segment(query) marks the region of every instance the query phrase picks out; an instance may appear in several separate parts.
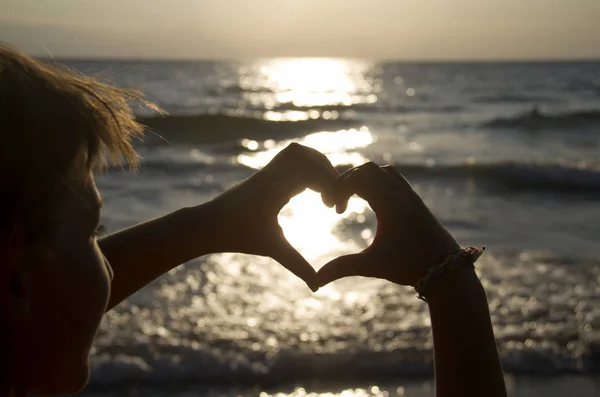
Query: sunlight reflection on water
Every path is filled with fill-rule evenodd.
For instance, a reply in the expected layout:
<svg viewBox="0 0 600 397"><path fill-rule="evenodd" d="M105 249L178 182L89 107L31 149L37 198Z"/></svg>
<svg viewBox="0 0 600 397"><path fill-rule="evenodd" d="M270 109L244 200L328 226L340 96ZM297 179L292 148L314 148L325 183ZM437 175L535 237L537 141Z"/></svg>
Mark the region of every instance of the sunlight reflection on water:
<svg viewBox="0 0 600 397"><path fill-rule="evenodd" d="M404 388L399 387L395 393L391 394L387 390L382 390L377 386L373 386L368 389L356 388L358 389L348 389L344 390L339 393L333 393L329 392L323 393L317 393L315 392L307 393L304 388L297 388L293 393L289 394L282 393L272 394L272 395L264 392L260 393L259 397L377 397L404 396Z"/></svg>
<svg viewBox="0 0 600 397"><path fill-rule="evenodd" d="M301 252L306 259L314 263L318 261L321 265L341 253L346 253L358 250L359 246L353 241L341 241L339 237L334 234L334 228L338 222L347 217L349 213L363 214L367 208L366 203L358 198L350 198L347 213L340 215L336 213L334 209L327 208L321 201L320 194L310 191L306 191L291 200L284 208L279 217L279 222L288 241Z"/></svg>
<svg viewBox="0 0 600 397"><path fill-rule="evenodd" d="M296 142L305 146L311 147L323 153L327 156L334 166L341 165L349 165L356 166L368 161L363 155L352 150L365 148L374 142L373 135L367 127L363 127L359 129L340 130L335 132L329 131L322 131L311 134L299 139L280 141L276 143L271 140L260 143L250 140L242 140L242 144L249 150L255 150L262 146L267 150L239 154L235 159L236 162L251 168L258 169L263 167L274 158L276 154L292 142Z"/></svg>
<svg viewBox="0 0 600 397"><path fill-rule="evenodd" d="M281 104L291 104L297 107L326 106L347 106L364 103L373 103L377 101L373 81L368 76L373 66L372 62L353 60L318 58L305 58L301 59L273 59L260 62L252 72L251 77L241 71L240 86L249 92L247 100L254 103L261 102L270 107ZM256 92L266 88L271 90L273 94Z"/></svg>

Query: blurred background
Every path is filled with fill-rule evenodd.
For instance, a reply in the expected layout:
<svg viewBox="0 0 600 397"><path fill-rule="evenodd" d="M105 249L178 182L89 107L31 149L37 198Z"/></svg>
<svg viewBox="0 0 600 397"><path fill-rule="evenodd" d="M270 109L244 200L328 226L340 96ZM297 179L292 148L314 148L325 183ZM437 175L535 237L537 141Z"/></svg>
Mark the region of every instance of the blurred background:
<svg viewBox="0 0 600 397"><path fill-rule="evenodd" d="M138 115L152 132L137 146L144 159L139 173L109 172L98 179L105 202L104 220L110 232L179 208L205 202L262 167L281 149L293 141L322 150L340 171L367 161L396 165L462 245L488 245L476 267L488 294L494 326L511 396L600 396L600 62L600 3L596 0L413 1L407 0L239 0L55 1L5 0L0 4L0 39L29 53L126 87L138 88L171 114L166 119L138 109ZM432 396L432 340L427 307L415 298L413 290L377 280L354 278L337 281L314 294L272 260L253 256L222 254L200 258L174 270L108 313L94 346L92 379L86 395L319 397ZM279 215L288 240L317 268L337 255L363 249L371 242L377 221L365 202L355 197L342 216L323 206L317 193L306 191L292 200Z"/></svg>

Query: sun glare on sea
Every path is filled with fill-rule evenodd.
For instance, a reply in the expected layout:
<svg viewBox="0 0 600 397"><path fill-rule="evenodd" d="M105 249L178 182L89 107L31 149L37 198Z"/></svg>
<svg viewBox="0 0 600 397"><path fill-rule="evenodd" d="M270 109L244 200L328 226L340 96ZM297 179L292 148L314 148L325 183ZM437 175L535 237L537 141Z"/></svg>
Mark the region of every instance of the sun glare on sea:
<svg viewBox="0 0 600 397"><path fill-rule="evenodd" d="M251 152L239 154L236 159L236 162L255 169L260 169L270 162L279 152L293 142L297 142L305 146L311 147L325 154L334 166L343 165L348 165L357 166L368 161L358 150L366 147L373 143L374 139L373 135L367 127L363 127L359 129L354 129L334 131L324 131L313 133L299 139L284 140L276 142L272 140L267 140L263 142L258 142L254 140L242 140L242 145Z"/></svg>
<svg viewBox="0 0 600 397"><path fill-rule="evenodd" d="M282 211L279 217L279 222L288 241L302 253L305 258L318 266L320 266L336 256L358 250L360 246L354 241L341 241L333 232L335 225L349 213L363 214L366 209L365 202L357 198L351 198L345 215L338 215L335 210L324 206L319 193L308 190L293 198Z"/></svg>
<svg viewBox="0 0 600 397"><path fill-rule="evenodd" d="M258 70L262 84L275 93L275 100L277 104L290 104L296 107L345 106L367 102L374 103L377 99L372 90L373 81L368 76L372 66L371 62L352 60L320 58L301 58L297 59L279 59L267 60L261 63Z"/></svg>

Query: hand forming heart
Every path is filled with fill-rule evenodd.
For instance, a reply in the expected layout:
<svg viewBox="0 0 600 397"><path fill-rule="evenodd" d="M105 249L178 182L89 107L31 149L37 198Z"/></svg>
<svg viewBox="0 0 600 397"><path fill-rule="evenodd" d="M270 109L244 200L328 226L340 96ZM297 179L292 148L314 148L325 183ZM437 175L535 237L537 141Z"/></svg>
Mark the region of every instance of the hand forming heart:
<svg viewBox="0 0 600 397"><path fill-rule="evenodd" d="M449 253L458 249L458 244L423 203L407 181L391 166L379 167L371 162L352 169L340 176L325 156L316 150L296 144L291 144L277 155L268 165L248 179L230 189L213 200L213 207L221 220L216 240L221 241L220 252L237 252L271 257L305 281L313 291L330 282L345 276L369 276L383 278L403 285L413 285L432 265L441 260ZM296 195L307 188L320 192L325 205L332 208L335 204L339 213L344 212L350 197L355 193L366 200L376 213L378 222L377 232L372 245L360 253L342 256L331 261L317 273L286 239L277 219L280 210Z"/></svg>
<svg viewBox="0 0 600 397"><path fill-rule="evenodd" d="M308 188L321 193L323 201L328 207L332 207L335 200L335 187L338 175L337 171L323 154L311 148L292 143L278 154L269 164L249 178L228 190L213 200L212 204L220 220L218 234L218 252L237 252L271 257L306 282L314 292L318 289L317 272L286 239L277 219L280 210L295 196Z"/></svg>
<svg viewBox="0 0 600 397"><path fill-rule="evenodd" d="M434 265L440 262L447 256L460 248L456 241L427 207L405 178L391 166L380 167L370 162L348 171L339 177L336 189L336 203L338 212L344 212L349 198L355 193L367 201L377 216L377 230L372 244L360 253L345 255L332 260L319 270L318 277L320 286L345 276L364 276L382 278L403 285L415 285L428 271Z"/></svg>

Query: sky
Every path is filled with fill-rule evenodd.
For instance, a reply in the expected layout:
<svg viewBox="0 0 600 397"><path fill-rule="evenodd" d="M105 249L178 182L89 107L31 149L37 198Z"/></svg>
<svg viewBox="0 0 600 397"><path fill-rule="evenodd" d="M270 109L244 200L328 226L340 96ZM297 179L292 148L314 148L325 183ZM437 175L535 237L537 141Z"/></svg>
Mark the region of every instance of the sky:
<svg viewBox="0 0 600 397"><path fill-rule="evenodd" d="M31 54L83 58L138 58L219 59L292 56L339 57L409 60L457 60L600 59L600 0L0 0L0 41L9 43Z"/></svg>

